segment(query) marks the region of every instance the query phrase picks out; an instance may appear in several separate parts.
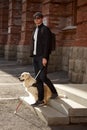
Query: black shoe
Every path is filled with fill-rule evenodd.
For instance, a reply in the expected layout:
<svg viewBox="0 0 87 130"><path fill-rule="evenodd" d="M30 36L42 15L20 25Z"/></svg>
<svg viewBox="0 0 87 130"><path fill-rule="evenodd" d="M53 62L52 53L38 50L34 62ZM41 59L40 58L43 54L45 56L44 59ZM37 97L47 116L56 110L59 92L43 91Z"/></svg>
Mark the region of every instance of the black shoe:
<svg viewBox="0 0 87 130"><path fill-rule="evenodd" d="M58 98L58 94L52 94L51 98L49 99L54 99Z"/></svg>
<svg viewBox="0 0 87 130"><path fill-rule="evenodd" d="M40 101L38 100L37 99L36 103L30 105L34 107L40 106L43 106L44 105L44 101Z"/></svg>

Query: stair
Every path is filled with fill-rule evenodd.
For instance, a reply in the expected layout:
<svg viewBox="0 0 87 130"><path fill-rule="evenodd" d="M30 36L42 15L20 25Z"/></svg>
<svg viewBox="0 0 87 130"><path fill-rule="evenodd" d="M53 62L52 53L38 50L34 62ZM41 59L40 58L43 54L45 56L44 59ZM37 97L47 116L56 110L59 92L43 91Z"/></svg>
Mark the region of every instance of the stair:
<svg viewBox="0 0 87 130"><path fill-rule="evenodd" d="M56 88L59 94L62 94L67 95L68 98L60 98L53 100L49 100L48 105L41 107L34 107L34 108L29 105L29 106L33 112L34 111L47 125L54 126L65 125L76 124L80 124L87 123L87 89L86 85L67 84L63 85L57 85L59 84L55 85ZM23 97L19 98L24 101L26 103L30 104L29 99L29 97L27 97L21 98Z"/></svg>
<svg viewBox="0 0 87 130"><path fill-rule="evenodd" d="M37 111L38 115L41 119L45 118L46 122L45 120L46 124L47 124L51 126L52 125L58 125L65 124L63 125L69 124L69 117L66 115L65 115L57 110L53 108L50 106L45 106L43 107L39 107L37 108L36 106L35 110ZM40 117L43 115L43 118Z"/></svg>
<svg viewBox="0 0 87 130"><path fill-rule="evenodd" d="M74 101L75 101L81 104L86 106L87 108L87 84L62 84L64 85L60 84L56 84L55 86L59 94L60 93L63 95L67 95L68 98L73 100Z"/></svg>
<svg viewBox="0 0 87 130"><path fill-rule="evenodd" d="M51 100L49 101L49 105L53 108L57 110L63 114L68 116L69 120L69 124L72 123L86 123L87 121L87 107L80 104L70 99L60 99L56 100Z"/></svg>

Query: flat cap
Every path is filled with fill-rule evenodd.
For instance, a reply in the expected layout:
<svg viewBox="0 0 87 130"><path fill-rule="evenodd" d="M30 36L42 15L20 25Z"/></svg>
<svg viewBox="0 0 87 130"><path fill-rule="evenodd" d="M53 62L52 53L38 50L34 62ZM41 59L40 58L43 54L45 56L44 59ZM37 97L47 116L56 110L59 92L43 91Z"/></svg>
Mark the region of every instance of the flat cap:
<svg viewBox="0 0 87 130"><path fill-rule="evenodd" d="M43 18L43 14L40 12L36 12L33 16L34 20L36 18Z"/></svg>

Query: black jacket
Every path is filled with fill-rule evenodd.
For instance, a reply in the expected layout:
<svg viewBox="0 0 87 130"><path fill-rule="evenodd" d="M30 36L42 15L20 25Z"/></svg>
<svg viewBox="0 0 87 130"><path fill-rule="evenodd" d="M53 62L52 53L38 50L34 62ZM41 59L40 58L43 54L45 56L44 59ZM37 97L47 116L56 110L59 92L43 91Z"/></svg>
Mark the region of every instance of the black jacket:
<svg viewBox="0 0 87 130"><path fill-rule="evenodd" d="M49 58L50 50L50 40L51 40L49 28L42 23L39 27L37 38L37 44L36 55L38 56L42 56L43 58L47 58L48 59ZM34 43L34 39L33 36L34 38L34 33L36 28L35 28L32 35L32 41L31 52L31 56L33 56Z"/></svg>

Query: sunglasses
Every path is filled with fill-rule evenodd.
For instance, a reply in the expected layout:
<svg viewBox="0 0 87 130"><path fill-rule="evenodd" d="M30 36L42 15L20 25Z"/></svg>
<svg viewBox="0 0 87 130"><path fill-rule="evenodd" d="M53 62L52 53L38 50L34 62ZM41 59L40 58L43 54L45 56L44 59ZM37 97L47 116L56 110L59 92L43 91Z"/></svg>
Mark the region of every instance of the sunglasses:
<svg viewBox="0 0 87 130"><path fill-rule="evenodd" d="M35 17L34 20L37 19L41 19L41 17Z"/></svg>

